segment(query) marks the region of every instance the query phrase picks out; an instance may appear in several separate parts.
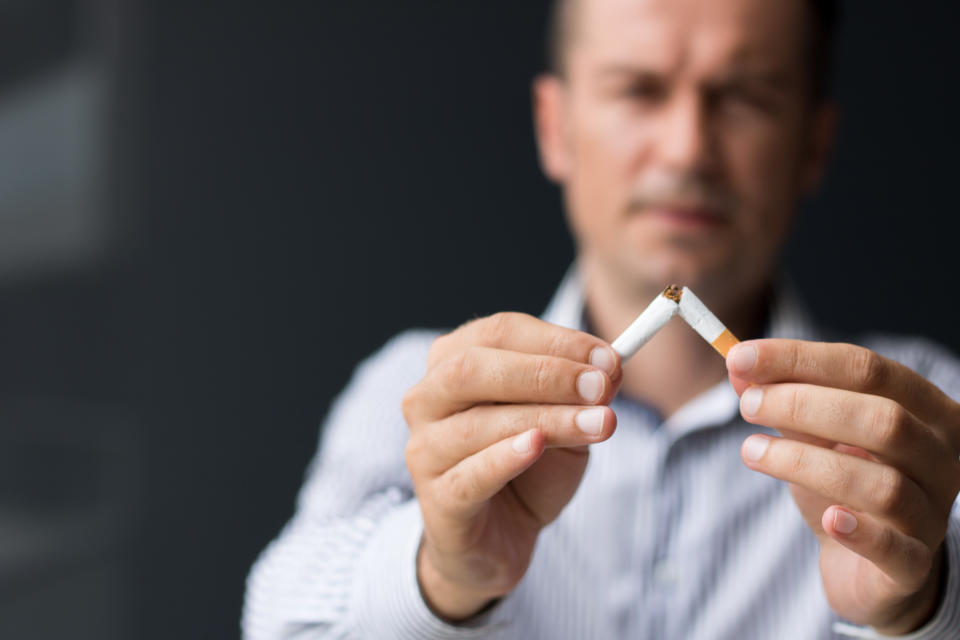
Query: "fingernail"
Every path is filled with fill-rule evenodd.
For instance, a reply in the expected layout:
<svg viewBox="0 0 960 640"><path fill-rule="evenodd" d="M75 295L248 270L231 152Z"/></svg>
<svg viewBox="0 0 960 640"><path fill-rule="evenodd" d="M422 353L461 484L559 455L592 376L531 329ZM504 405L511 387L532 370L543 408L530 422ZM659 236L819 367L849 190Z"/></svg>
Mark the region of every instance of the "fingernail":
<svg viewBox="0 0 960 640"><path fill-rule="evenodd" d="M603 424L605 413L604 408L594 408L581 411L575 416L575 422L578 428L584 433L593 436L600 434L603 428Z"/></svg>
<svg viewBox="0 0 960 640"><path fill-rule="evenodd" d="M770 440L768 437L759 435L752 435L745 440L742 446L742 453L745 458L752 462L757 462L763 457L769 445Z"/></svg>
<svg viewBox="0 0 960 640"><path fill-rule="evenodd" d="M512 447L515 452L519 454L524 454L530 451L531 443L531 432L528 431L516 437L515 437L512 443Z"/></svg>
<svg viewBox="0 0 960 640"><path fill-rule="evenodd" d="M745 390L741 397L741 410L746 416L754 416L758 411L762 402L763 396L763 390L759 387L753 386Z"/></svg>
<svg viewBox="0 0 960 640"><path fill-rule="evenodd" d="M731 370L737 373L745 373L751 370L757 362L757 350L753 345L747 344L740 344L733 347L732 351L729 355L728 362Z"/></svg>
<svg viewBox="0 0 960 640"><path fill-rule="evenodd" d="M577 389L580 396L588 402L596 402L601 397L603 390L604 382L602 373L598 371L589 371L580 375L577 381Z"/></svg>
<svg viewBox="0 0 960 640"><path fill-rule="evenodd" d="M594 366L607 372L608 374L613 375L616 364L616 359L611 349L607 347L596 347L590 351L589 359L589 363Z"/></svg>
<svg viewBox="0 0 960 640"><path fill-rule="evenodd" d="M851 513L838 509L836 509L834 517L834 529L842 534L850 534L858 527L858 521Z"/></svg>

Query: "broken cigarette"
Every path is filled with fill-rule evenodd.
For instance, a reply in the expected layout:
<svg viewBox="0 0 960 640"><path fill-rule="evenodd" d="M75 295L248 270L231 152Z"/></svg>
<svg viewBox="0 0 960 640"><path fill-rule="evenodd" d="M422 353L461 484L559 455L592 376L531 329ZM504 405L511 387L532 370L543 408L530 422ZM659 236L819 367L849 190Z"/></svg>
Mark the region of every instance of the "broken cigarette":
<svg viewBox="0 0 960 640"><path fill-rule="evenodd" d="M689 288L670 285L661 294L657 296L637 318L611 345L624 362L632 356L676 315L680 315L696 332L724 357L732 346L738 343L737 338L730 332Z"/></svg>
<svg viewBox="0 0 960 640"><path fill-rule="evenodd" d="M740 342L703 303L689 288L683 287L681 299L679 303L679 315L705 340L725 358L731 347Z"/></svg>
<svg viewBox="0 0 960 640"><path fill-rule="evenodd" d="M636 319L612 344L613 349L621 356L622 361L625 361L633 355L679 312L678 300L682 293L676 285L671 285L653 300L648 306Z"/></svg>

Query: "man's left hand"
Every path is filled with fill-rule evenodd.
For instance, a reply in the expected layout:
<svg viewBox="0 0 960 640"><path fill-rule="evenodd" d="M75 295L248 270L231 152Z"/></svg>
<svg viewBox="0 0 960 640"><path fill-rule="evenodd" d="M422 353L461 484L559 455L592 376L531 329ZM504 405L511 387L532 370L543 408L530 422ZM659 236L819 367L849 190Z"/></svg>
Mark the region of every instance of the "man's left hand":
<svg viewBox="0 0 960 640"><path fill-rule="evenodd" d="M740 343L726 357L730 380L741 399L740 409L745 420L778 429L784 438L753 435L746 439L740 452L747 467L790 483L791 492L806 521L821 542L820 569L829 604L841 616L857 624L870 625L882 633L895 634L916 630L933 616L939 601L943 547L950 511L960 489L960 405L914 371L869 350L849 344L818 343L783 339L766 339Z"/></svg>

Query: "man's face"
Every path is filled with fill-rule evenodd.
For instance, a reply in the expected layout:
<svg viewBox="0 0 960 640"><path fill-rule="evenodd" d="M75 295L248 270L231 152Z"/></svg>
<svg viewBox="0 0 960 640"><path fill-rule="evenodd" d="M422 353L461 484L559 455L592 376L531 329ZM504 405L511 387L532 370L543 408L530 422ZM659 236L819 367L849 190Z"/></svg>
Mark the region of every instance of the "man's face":
<svg viewBox="0 0 960 640"><path fill-rule="evenodd" d="M706 296L750 294L769 277L785 235L797 197L817 180L829 131L824 114L809 101L808 19L804 0L576 0L567 47L566 79L544 79L536 86L538 131L546 173L563 185L568 212L580 254L628 284L644 288L658 288L675 281L705 290Z"/></svg>

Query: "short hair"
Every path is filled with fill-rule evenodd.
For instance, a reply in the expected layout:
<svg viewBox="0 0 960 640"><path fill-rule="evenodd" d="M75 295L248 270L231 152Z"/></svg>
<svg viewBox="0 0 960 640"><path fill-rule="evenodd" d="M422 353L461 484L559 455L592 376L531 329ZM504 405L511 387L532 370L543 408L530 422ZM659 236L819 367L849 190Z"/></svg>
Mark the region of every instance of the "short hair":
<svg viewBox="0 0 960 640"><path fill-rule="evenodd" d="M835 37L840 15L839 0L806 0L812 29L808 49L808 56L810 65L811 95L814 101L822 101L828 95ZM573 9L575 3L583 0L552 0L549 14L546 47L547 66L550 71L558 75L564 75L564 57L570 34Z"/></svg>

